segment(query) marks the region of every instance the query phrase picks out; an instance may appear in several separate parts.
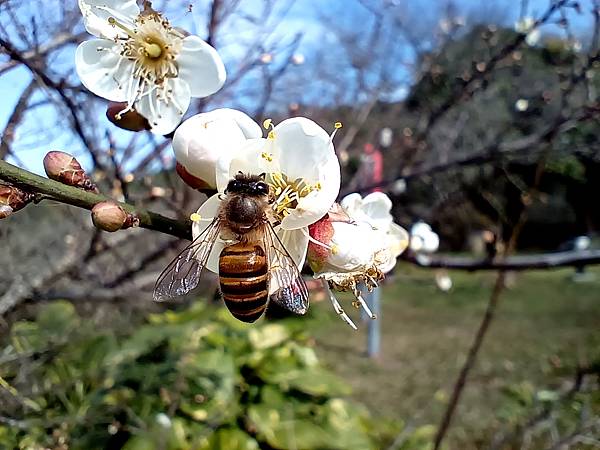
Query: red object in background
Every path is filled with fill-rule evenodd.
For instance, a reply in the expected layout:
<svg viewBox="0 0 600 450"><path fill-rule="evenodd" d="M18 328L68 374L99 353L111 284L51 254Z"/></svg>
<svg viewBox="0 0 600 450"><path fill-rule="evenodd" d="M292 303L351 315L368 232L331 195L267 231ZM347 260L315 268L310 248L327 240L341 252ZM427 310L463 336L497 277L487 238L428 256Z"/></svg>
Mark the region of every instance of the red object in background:
<svg viewBox="0 0 600 450"><path fill-rule="evenodd" d="M364 147L363 161L362 163L365 170L363 184L366 186L372 186L380 184L383 180L383 156L380 150L378 150L372 143L367 143ZM370 190L370 192L380 192L381 188L377 187Z"/></svg>

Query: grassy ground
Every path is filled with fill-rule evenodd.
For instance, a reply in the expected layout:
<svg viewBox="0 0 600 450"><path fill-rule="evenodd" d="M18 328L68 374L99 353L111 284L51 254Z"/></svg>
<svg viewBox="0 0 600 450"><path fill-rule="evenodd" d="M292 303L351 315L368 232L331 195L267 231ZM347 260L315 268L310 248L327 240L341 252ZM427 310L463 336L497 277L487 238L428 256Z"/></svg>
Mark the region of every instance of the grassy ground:
<svg viewBox="0 0 600 450"><path fill-rule="evenodd" d="M455 285L450 293L443 293L436 289L432 272L402 266L397 269L395 278L383 287L382 352L377 362L365 358L367 324L360 324L358 332L354 332L334 314L328 302L320 302L313 307L309 330L315 337L319 354L333 369L353 386L355 398L366 404L374 413L382 416L401 418L412 425L437 424L445 407L454 380L462 364L489 297L495 274L486 273L451 273ZM600 347L600 270L595 269L596 281L576 284L570 280L572 270L537 272L516 275L513 286L502 295L497 316L487 337L455 418L450 438L452 448L472 448L480 437L484 439L500 427L499 410L503 401L503 387L525 382L541 387L555 385L561 381L556 374L556 367L585 363ZM358 319L358 311L351 310L351 315Z"/></svg>

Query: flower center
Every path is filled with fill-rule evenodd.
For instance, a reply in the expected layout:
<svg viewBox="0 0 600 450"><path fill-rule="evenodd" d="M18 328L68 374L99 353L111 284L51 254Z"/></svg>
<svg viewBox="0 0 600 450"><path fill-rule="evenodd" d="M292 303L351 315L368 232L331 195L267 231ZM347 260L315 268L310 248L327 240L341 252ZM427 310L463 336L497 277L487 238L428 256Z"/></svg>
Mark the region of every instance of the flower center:
<svg viewBox="0 0 600 450"><path fill-rule="evenodd" d="M272 205L273 210L276 219L280 222L296 208L301 198L305 197L312 192L321 188L319 183L312 185L308 183L302 178L298 178L294 180L288 179L287 175L279 172L267 174L267 183L269 184L271 194L274 198ZM267 159L269 155L263 154L263 158Z"/></svg>
<svg viewBox="0 0 600 450"><path fill-rule="evenodd" d="M178 68L176 59L182 48L184 36L172 27L167 19L158 13L153 11L141 13L135 20L133 30L111 17L108 20L110 24L123 30L127 36L116 38L116 42L121 45L120 56L133 62L130 84L126 87L128 95L128 101L127 108L119 113L117 117L132 109L135 102L144 96L149 95L156 90L158 99L166 103L173 102L180 112L185 112L174 101L173 91L168 87L168 80L178 76Z"/></svg>

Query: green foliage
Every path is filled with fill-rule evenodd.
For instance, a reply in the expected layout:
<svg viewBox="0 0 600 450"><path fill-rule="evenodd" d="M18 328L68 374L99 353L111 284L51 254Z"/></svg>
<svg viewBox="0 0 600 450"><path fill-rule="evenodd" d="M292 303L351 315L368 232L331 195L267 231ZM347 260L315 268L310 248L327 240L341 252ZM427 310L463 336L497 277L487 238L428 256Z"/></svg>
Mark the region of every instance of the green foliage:
<svg viewBox="0 0 600 450"><path fill-rule="evenodd" d="M582 378L576 384L566 389L558 387L537 389L529 381L507 386L504 390L505 400L502 407L498 413L504 424L503 441L511 448L522 448L526 441L534 448L550 448L555 441L557 436L584 436L578 449L594 448L593 439L588 447L583 444L589 441L584 437L589 433L594 433L594 426L598 421L597 417L600 413L600 395L594 383Z"/></svg>
<svg viewBox="0 0 600 450"><path fill-rule="evenodd" d="M0 443L9 448L35 449L48 448L92 449L103 448L184 450L241 449L367 449L376 447L374 425L364 409L345 400L350 388L321 366L312 348L303 341L302 336L277 323L248 326L235 320L224 309L212 314L198 303L189 310L151 315L146 324L126 334L107 329L95 329L77 314L69 302L56 302L42 309L35 320L15 323L9 335L10 342L3 355L2 379L11 393L5 413L15 423L0 425Z"/></svg>

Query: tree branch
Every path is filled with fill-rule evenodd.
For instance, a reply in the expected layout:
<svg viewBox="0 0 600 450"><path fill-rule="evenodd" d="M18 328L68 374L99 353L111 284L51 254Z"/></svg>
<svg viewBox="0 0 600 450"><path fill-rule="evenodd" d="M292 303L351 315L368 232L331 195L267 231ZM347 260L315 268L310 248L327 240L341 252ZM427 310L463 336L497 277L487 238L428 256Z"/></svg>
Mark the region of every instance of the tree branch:
<svg viewBox="0 0 600 450"><path fill-rule="evenodd" d="M4 161L0 161L0 180L19 186L32 193L41 194L41 199L48 199L90 210L99 202L112 199L105 196L86 191L42 177L12 165ZM187 221L178 221L144 209L137 208L133 205L125 203L118 203L126 212L137 215L140 222L140 227L164 233L183 239L191 240L191 223Z"/></svg>
<svg viewBox="0 0 600 450"><path fill-rule="evenodd" d="M480 259L465 257L448 257L440 256L408 255L403 257L404 260L423 268L440 268L469 271L492 270L504 270L517 271L539 269L550 269L564 267L583 266L587 265L600 264L600 250L588 250L586 251L573 251L539 254L515 256L510 256L499 260L495 259Z"/></svg>

